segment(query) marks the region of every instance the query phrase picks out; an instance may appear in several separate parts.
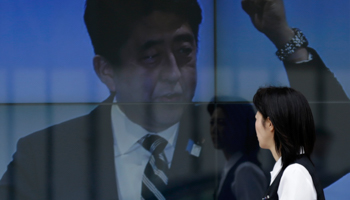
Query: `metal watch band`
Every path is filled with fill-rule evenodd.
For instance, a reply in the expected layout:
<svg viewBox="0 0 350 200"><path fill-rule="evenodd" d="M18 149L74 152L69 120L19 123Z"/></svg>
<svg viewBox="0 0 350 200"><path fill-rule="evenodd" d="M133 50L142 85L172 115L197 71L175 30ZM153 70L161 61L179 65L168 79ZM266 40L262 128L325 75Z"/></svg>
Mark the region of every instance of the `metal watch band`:
<svg viewBox="0 0 350 200"><path fill-rule="evenodd" d="M295 50L301 47L306 47L308 46L308 42L302 31L296 28L292 28L293 32L294 30L295 36L287 43L286 43L284 47L276 51L276 54L281 61L283 61L289 56L295 52Z"/></svg>

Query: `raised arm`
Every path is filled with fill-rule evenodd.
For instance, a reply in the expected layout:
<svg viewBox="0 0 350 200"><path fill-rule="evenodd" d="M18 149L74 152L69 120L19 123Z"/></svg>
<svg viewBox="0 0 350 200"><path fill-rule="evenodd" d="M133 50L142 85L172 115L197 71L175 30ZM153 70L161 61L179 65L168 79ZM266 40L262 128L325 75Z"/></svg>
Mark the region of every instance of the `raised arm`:
<svg viewBox="0 0 350 200"><path fill-rule="evenodd" d="M288 54L283 60L284 64L291 86L304 94L309 101L348 101L348 98L342 87L334 75L325 65L317 53L317 52L310 48L307 48L305 44L296 48L293 53ZM295 37L296 33L287 23L283 0L242 0L242 8L249 16L255 28L262 33L275 45L277 49L286 49L286 45L287 43L291 44L291 40Z"/></svg>
<svg viewBox="0 0 350 200"><path fill-rule="evenodd" d="M250 17L252 22L256 29L266 35L273 44L279 49L283 48L285 44L293 38L295 34L293 30L289 26L287 22L285 12L284 5L282 0L242 0L242 7L245 11ZM292 62L297 62L309 59L308 58L308 53L306 48L298 48L294 53L287 57L285 61Z"/></svg>

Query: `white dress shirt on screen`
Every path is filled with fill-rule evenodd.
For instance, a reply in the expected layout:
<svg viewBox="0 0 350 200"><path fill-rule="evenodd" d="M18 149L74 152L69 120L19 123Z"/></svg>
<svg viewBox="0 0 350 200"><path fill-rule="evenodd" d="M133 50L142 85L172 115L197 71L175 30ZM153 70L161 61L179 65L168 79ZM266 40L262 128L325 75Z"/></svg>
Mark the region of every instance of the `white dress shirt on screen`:
<svg viewBox="0 0 350 200"><path fill-rule="evenodd" d="M137 124L128 119L124 113L119 108L116 104L112 106L111 114L112 126L114 141L114 151L116 172L116 176L119 200L140 199L141 195L142 181L143 173L151 155L149 151L145 150L142 146L142 142L147 134L156 134L149 132ZM173 157L179 124L179 122L164 131L157 133L169 142L165 149L165 154L169 163L169 168Z"/></svg>

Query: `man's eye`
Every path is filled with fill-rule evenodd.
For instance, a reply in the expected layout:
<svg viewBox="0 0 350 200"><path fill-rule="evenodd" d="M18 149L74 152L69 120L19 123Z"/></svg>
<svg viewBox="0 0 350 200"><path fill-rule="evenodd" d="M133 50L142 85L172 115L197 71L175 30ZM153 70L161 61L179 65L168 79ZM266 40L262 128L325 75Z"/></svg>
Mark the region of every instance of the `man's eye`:
<svg viewBox="0 0 350 200"><path fill-rule="evenodd" d="M159 56L159 54L155 54L153 55L149 55L142 57L142 62L146 63L147 64L151 64L155 62L157 57Z"/></svg>
<svg viewBox="0 0 350 200"><path fill-rule="evenodd" d="M182 54L188 55L192 53L193 49L189 47L183 47L179 49L179 52Z"/></svg>

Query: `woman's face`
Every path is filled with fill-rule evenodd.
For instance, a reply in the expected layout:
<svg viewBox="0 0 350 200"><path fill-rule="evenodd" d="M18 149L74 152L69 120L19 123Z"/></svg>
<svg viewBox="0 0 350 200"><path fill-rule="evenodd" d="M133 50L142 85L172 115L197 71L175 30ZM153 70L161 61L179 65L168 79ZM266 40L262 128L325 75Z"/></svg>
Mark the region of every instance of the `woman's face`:
<svg viewBox="0 0 350 200"><path fill-rule="evenodd" d="M275 148L274 145L274 131L273 126L269 118L268 118L265 120L264 120L262 115L258 110L255 116L256 119L255 126L256 131L258 140L259 142L259 146L264 149L268 149Z"/></svg>
<svg viewBox="0 0 350 200"><path fill-rule="evenodd" d="M222 108L218 107L219 108L216 108L212 114L210 124L210 131L211 137L213 144L216 149L222 149L224 145L224 140L223 142L224 135L226 131L227 127L226 116Z"/></svg>

